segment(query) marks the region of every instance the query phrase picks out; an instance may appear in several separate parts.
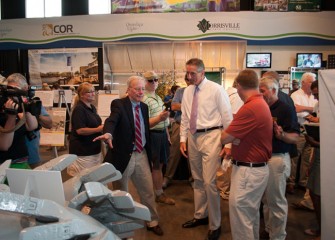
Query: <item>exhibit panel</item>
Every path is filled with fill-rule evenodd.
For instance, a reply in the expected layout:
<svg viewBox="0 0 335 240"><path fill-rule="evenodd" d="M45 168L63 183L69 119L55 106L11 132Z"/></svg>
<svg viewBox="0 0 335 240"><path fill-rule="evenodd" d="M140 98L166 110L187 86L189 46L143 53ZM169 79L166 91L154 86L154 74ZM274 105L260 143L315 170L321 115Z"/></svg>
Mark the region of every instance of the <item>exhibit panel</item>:
<svg viewBox="0 0 335 240"><path fill-rule="evenodd" d="M320 129L321 141L320 149L321 175L321 189L322 203L321 208L322 224L321 228L322 234L322 239L335 239L335 235L333 223L335 216L333 209L335 209L334 192L335 194L334 175L335 163L334 159L335 153L335 140L334 142L335 130L334 126L335 120L335 70L321 70L319 73L319 84L320 118Z"/></svg>

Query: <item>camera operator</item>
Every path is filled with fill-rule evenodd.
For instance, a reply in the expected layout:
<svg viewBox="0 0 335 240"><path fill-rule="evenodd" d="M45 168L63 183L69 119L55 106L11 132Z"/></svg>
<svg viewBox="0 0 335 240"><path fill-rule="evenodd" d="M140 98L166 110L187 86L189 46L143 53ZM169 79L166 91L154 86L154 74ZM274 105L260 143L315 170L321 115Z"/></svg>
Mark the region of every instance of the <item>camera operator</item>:
<svg viewBox="0 0 335 240"><path fill-rule="evenodd" d="M7 90L2 90L1 98L4 98L7 93L7 96L10 88L11 94L7 98L5 103L3 107L5 110L0 112L0 126L7 131L17 124L20 120L25 118L25 123L17 129L10 133L5 133L3 130L0 135L1 144L0 149L0 164L8 159L12 159L12 163L11 167L20 168L30 168L27 162L28 158L28 149L25 142L25 137L28 131L32 131L37 129L38 125L37 118L30 112L25 111L25 115L20 109L20 103L22 106L24 92L28 87L25 77L20 74L16 73L11 75L6 79L7 83Z"/></svg>

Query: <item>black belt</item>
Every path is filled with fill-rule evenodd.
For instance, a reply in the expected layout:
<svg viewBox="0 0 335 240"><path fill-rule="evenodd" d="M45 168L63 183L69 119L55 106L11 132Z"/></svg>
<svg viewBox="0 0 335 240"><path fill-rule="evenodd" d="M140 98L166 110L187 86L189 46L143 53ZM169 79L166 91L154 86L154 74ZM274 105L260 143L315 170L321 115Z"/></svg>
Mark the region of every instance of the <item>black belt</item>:
<svg viewBox="0 0 335 240"><path fill-rule="evenodd" d="M262 167L267 165L267 162L258 163L244 162L233 160L232 159L232 164L236 165L237 166L255 167Z"/></svg>
<svg viewBox="0 0 335 240"><path fill-rule="evenodd" d="M150 132L155 133L163 133L167 131L164 129L162 130L150 130Z"/></svg>
<svg viewBox="0 0 335 240"><path fill-rule="evenodd" d="M199 132L205 132L217 129L220 129L224 127L221 126L218 126L209 128L202 129L198 129L196 130L197 134Z"/></svg>

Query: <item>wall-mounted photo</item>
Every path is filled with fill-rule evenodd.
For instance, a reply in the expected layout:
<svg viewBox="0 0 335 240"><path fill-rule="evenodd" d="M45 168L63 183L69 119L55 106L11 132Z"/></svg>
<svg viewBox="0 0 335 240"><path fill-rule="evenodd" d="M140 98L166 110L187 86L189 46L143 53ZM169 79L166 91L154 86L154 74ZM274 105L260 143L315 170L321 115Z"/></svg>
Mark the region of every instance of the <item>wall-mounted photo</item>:
<svg viewBox="0 0 335 240"><path fill-rule="evenodd" d="M147 0L143 1L135 0L112 0L112 13L149 13L156 12L154 13L173 12L211 12L234 11L240 11L240 0Z"/></svg>
<svg viewBox="0 0 335 240"><path fill-rule="evenodd" d="M44 83L51 85L77 85L85 82L89 82L93 84L99 84L98 75L98 48L66 48L64 49L54 49L32 50L28 51L29 58L28 59L29 63L30 85L36 86L40 86Z"/></svg>

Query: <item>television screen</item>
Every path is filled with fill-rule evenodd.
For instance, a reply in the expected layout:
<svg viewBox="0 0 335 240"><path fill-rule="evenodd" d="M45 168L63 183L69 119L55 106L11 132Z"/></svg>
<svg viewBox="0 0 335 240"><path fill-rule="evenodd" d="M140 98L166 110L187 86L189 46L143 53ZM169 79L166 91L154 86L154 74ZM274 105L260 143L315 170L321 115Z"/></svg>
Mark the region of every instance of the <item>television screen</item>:
<svg viewBox="0 0 335 240"><path fill-rule="evenodd" d="M246 67L249 68L271 68L271 60L272 54L270 53L247 53L246 56Z"/></svg>
<svg viewBox="0 0 335 240"><path fill-rule="evenodd" d="M296 67L317 68L320 68L322 63L322 53L297 53L296 60Z"/></svg>

